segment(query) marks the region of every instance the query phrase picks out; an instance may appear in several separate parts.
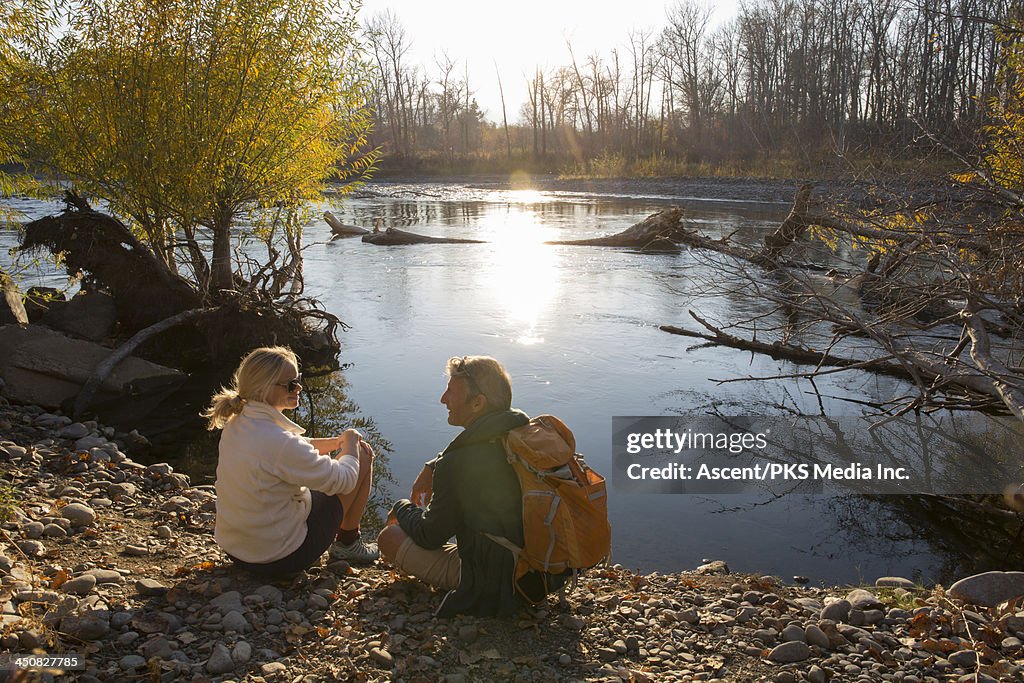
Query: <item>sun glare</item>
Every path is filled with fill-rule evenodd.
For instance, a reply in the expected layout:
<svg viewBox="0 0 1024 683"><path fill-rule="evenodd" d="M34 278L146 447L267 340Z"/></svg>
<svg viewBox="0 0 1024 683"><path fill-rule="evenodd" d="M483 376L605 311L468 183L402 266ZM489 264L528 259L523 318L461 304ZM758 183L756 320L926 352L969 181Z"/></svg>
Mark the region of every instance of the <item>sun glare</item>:
<svg viewBox="0 0 1024 683"><path fill-rule="evenodd" d="M521 189L517 190L511 190L507 193L508 201L513 203L524 204L535 204L541 202L544 198L543 193L537 190L529 189Z"/></svg>
<svg viewBox="0 0 1024 683"><path fill-rule="evenodd" d="M542 226L540 217L533 211L521 205L509 204L507 213L489 216L481 226L493 246L492 259L485 277L486 288L499 309L503 311L510 326L514 329L513 338L518 344L529 345L543 343L544 319L560 288L559 263L560 257L558 248L542 243L551 237Z"/></svg>

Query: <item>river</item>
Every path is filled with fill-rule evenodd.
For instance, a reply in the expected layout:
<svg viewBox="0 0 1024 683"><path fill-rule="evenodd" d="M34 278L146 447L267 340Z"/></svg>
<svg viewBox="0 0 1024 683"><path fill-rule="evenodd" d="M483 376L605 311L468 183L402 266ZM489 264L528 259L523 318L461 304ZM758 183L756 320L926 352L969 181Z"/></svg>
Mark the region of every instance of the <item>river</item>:
<svg viewBox="0 0 1024 683"><path fill-rule="evenodd" d="M803 381L717 383L713 380L794 371L795 366L723 347L706 347L659 330L664 323L694 328L688 308L709 319L730 320L763 313L758 300L707 291L707 283L730 278L698 253L645 254L619 249L544 245L545 240L577 239L615 233L672 204L686 205L689 224L715 237L730 234L739 241L755 241L777 226L789 209L789 197L755 201L689 196L686 191L600 194L434 183L373 183L373 196L322 203L345 222L370 227L379 219L383 225L431 235L485 240L485 244L431 244L383 248L352 239L330 241L329 227L319 218L306 226L305 289L352 327L341 335L349 396L394 446L389 465L397 482L393 495L403 496L422 465L456 435L439 400L445 385L444 362L452 355L487 354L505 362L513 378L514 405L530 414L553 413L574 430L578 449L592 466L609 475L614 562L643 571L672 571L696 567L705 559L724 559L733 570L809 577L814 583L860 582L894 574L926 582L943 581L974 568L968 556L950 557L919 534L884 500L847 496L788 495L778 498L750 495L626 494L611 485L612 416L691 415L714 411L729 415L764 415L790 410L813 413L850 414L857 410L841 399L889 399L906 389L899 381L858 372L830 375L816 382L820 397ZM7 205L35 218L57 205L15 200ZM14 245L14 233L0 230L0 248ZM38 279L53 284L44 268Z"/></svg>

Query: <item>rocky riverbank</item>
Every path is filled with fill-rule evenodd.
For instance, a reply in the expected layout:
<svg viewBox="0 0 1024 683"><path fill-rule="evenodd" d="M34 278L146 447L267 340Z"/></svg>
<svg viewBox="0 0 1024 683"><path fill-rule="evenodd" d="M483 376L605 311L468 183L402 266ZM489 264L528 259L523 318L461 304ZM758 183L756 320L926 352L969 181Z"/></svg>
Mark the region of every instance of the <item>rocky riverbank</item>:
<svg viewBox="0 0 1024 683"><path fill-rule="evenodd" d="M870 589L790 587L773 577L730 574L722 563L711 563L690 573L638 575L618 567L589 571L563 606L554 601L509 620L466 618L439 620L431 616L440 596L394 574L386 564L356 569L343 562L325 563L291 579L268 584L232 568L212 539L216 499L211 487L195 487L167 465L143 466L127 456L140 438L31 408L0 405L0 509L4 510L0 651L11 654L80 654L86 660L82 670L44 673L43 679L186 681L318 681L322 680L485 681L619 680L634 681L969 681L1020 680L1024 672L1024 613L1019 605L969 608L939 588L922 588L894 578Z"/></svg>

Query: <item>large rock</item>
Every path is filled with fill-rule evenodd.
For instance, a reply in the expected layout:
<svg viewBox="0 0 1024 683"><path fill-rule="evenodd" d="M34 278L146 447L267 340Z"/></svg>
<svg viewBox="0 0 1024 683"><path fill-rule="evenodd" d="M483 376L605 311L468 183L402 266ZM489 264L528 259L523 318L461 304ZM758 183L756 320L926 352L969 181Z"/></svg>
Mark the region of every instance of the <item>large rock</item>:
<svg viewBox="0 0 1024 683"><path fill-rule="evenodd" d="M12 401L55 409L66 401L73 400L99 363L111 354L111 349L92 342L73 339L59 332L35 325L24 327L10 325L0 327L0 395ZM130 356L117 366L102 385L97 396L97 405L115 398L143 411L147 399L164 396L183 382L187 377L179 371Z"/></svg>
<svg viewBox="0 0 1024 683"><path fill-rule="evenodd" d="M100 341L109 336L116 322L117 312L114 300L107 294L94 291L81 291L64 305L53 307L42 317L41 323L51 328L65 332L73 336L93 341Z"/></svg>
<svg viewBox="0 0 1024 683"><path fill-rule="evenodd" d="M971 604L993 607L1018 596L1024 595L1024 572L1018 571L1005 572L991 571L964 578L953 584L948 591L949 596Z"/></svg>

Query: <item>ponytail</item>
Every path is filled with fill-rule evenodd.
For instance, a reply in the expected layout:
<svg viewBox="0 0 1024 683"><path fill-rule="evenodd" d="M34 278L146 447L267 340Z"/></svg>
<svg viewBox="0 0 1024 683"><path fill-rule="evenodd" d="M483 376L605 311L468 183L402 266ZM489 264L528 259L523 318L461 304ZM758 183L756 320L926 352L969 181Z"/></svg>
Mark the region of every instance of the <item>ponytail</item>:
<svg viewBox="0 0 1024 683"><path fill-rule="evenodd" d="M239 395L237 390L223 388L211 398L211 404L202 414L208 421L207 430L222 429L228 420L242 411L245 401Z"/></svg>

